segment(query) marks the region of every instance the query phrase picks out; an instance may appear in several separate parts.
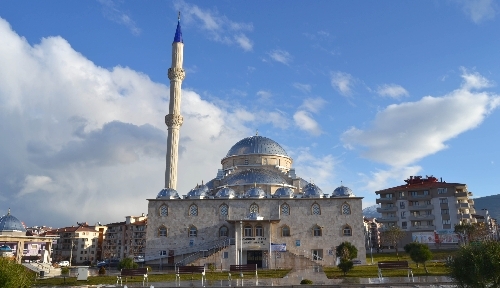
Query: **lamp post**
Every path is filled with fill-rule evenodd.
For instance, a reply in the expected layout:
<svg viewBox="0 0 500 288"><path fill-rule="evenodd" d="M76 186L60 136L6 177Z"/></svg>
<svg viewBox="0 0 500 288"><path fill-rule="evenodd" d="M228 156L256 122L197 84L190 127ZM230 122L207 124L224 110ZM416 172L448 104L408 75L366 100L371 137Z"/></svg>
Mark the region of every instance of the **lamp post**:
<svg viewBox="0 0 500 288"><path fill-rule="evenodd" d="M239 263L240 261L239 265L242 265L243 247L242 249L243 238L242 221L240 218L240 235L241 233L240 240L240 252ZM243 277L243 273L244 272L240 271L240 277Z"/></svg>
<svg viewBox="0 0 500 288"><path fill-rule="evenodd" d="M69 265L71 268L72 264L72 258L74 243L73 245L74 238L71 239L70 252L70 256Z"/></svg>
<svg viewBox="0 0 500 288"><path fill-rule="evenodd" d="M370 249L371 263L373 266L373 259L372 250L373 246L372 248L371 237L371 227L369 227L368 230L368 241Z"/></svg>

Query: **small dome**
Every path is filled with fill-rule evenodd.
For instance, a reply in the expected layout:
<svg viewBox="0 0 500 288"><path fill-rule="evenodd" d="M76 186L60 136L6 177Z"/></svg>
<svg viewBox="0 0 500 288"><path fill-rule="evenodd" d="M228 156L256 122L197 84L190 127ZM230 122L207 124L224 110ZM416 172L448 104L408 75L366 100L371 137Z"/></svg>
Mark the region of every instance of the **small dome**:
<svg viewBox="0 0 500 288"><path fill-rule="evenodd" d="M277 189L274 194L274 197L283 198L293 198L294 194L293 189L292 189L289 187L281 187Z"/></svg>
<svg viewBox="0 0 500 288"><path fill-rule="evenodd" d="M3 252L12 252L12 250L9 246L5 245L1 246L0 247L0 253Z"/></svg>
<svg viewBox="0 0 500 288"><path fill-rule="evenodd" d="M197 185L196 187L189 191L186 197L186 198L197 199L202 199L206 197L208 192L209 192L209 188L205 185L201 184L203 185Z"/></svg>
<svg viewBox="0 0 500 288"><path fill-rule="evenodd" d="M234 198L236 195L235 191L232 189L228 187L225 187L221 189L216 193L215 198Z"/></svg>
<svg viewBox="0 0 500 288"><path fill-rule="evenodd" d="M262 154L281 155L288 157L286 152L278 143L271 139L261 136L251 136L253 137L248 137L241 140L231 147L226 156L227 157L238 155L258 154Z"/></svg>
<svg viewBox="0 0 500 288"><path fill-rule="evenodd" d="M324 195L321 189L313 183L308 183L303 189L303 197L306 198L323 198Z"/></svg>
<svg viewBox="0 0 500 288"><path fill-rule="evenodd" d="M10 214L10 210L9 208L8 214L0 218L0 232L26 232L26 231L21 221L20 222L17 218Z"/></svg>
<svg viewBox="0 0 500 288"><path fill-rule="evenodd" d="M264 190L259 187L253 187L245 192L244 198L265 198L266 194Z"/></svg>
<svg viewBox="0 0 500 288"><path fill-rule="evenodd" d="M156 198L157 199L178 199L180 198L177 191L175 189L169 188L163 188L158 194Z"/></svg>
<svg viewBox="0 0 500 288"><path fill-rule="evenodd" d="M350 188L346 187L342 185L340 187L336 188L333 192L332 196L330 197L355 197L355 196Z"/></svg>

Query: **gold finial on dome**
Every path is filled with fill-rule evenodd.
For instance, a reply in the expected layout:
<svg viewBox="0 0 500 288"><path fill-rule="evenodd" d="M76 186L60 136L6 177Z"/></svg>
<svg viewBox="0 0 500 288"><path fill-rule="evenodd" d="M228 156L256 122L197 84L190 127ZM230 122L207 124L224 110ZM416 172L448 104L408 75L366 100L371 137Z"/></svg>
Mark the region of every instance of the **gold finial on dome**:
<svg viewBox="0 0 500 288"><path fill-rule="evenodd" d="M178 11L178 19L180 22L181 13L182 12Z"/></svg>
<svg viewBox="0 0 500 288"><path fill-rule="evenodd" d="M254 136L258 136L258 129L256 129L256 135Z"/></svg>

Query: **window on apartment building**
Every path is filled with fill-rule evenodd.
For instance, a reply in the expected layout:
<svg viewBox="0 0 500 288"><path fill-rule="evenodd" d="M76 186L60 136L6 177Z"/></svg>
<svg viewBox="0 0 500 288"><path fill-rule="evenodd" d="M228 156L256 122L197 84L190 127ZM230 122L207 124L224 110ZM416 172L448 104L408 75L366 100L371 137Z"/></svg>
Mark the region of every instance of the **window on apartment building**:
<svg viewBox="0 0 500 288"><path fill-rule="evenodd" d="M219 209L221 217L222 216L228 216L229 209L228 205L224 204L222 204Z"/></svg>
<svg viewBox="0 0 500 288"><path fill-rule="evenodd" d="M447 193L447 188L437 188L438 194L443 194Z"/></svg>
<svg viewBox="0 0 500 288"><path fill-rule="evenodd" d="M403 201L399 202L400 209L405 209L405 203L406 202Z"/></svg>
<svg viewBox="0 0 500 288"><path fill-rule="evenodd" d="M226 226L222 226L221 228L220 226L219 233L219 237L227 237L228 235L228 228Z"/></svg>
<svg viewBox="0 0 500 288"><path fill-rule="evenodd" d="M321 215L321 212L320 205L316 203L315 203L311 206L312 214L313 215Z"/></svg>
<svg viewBox="0 0 500 288"><path fill-rule="evenodd" d="M407 229L407 223L408 222L404 221L402 223L402 229Z"/></svg>
<svg viewBox="0 0 500 288"><path fill-rule="evenodd" d="M442 215L447 214L449 214L449 209L441 209L441 213Z"/></svg>
<svg viewBox="0 0 500 288"><path fill-rule="evenodd" d="M246 225L244 228L244 236L247 237L252 237L253 235L253 230L251 225Z"/></svg>
<svg viewBox="0 0 500 288"><path fill-rule="evenodd" d="M80 259L81 260L83 260L81 256Z"/></svg>
<svg viewBox="0 0 500 288"><path fill-rule="evenodd" d="M197 205L194 204L190 206L189 209L189 215L192 216L198 216L198 209Z"/></svg>
<svg viewBox="0 0 500 288"><path fill-rule="evenodd" d="M385 198L393 199L391 198L393 198L393 194L391 193L387 194L386 193Z"/></svg>
<svg viewBox="0 0 500 288"><path fill-rule="evenodd" d="M263 227L262 225L257 225L255 228L255 236L258 237L263 237L264 232Z"/></svg>
<svg viewBox="0 0 500 288"><path fill-rule="evenodd" d="M405 193L406 192L403 191L399 192L399 197L405 197Z"/></svg>
<svg viewBox="0 0 500 288"><path fill-rule="evenodd" d="M343 228L343 236L352 236L352 230L350 226L349 225L345 225Z"/></svg>
<svg viewBox="0 0 500 288"><path fill-rule="evenodd" d="M409 201L409 206L419 206L419 202L417 201Z"/></svg>
<svg viewBox="0 0 500 288"><path fill-rule="evenodd" d="M439 198L440 205L441 204L447 204L448 203L448 199L446 198Z"/></svg>
<svg viewBox="0 0 500 288"><path fill-rule="evenodd" d="M431 205L431 201L430 200L426 200L424 203L424 205Z"/></svg>
<svg viewBox="0 0 500 288"><path fill-rule="evenodd" d="M443 219L442 222L443 225L447 225L448 223L448 225L452 223L450 221L452 220L448 219Z"/></svg>
<svg viewBox="0 0 500 288"><path fill-rule="evenodd" d="M313 236L322 236L322 228L320 226L316 225L313 228Z"/></svg>
<svg viewBox="0 0 500 288"><path fill-rule="evenodd" d="M350 205L346 203L342 204L342 214L347 215L351 214L351 212Z"/></svg>
<svg viewBox="0 0 500 288"><path fill-rule="evenodd" d="M387 213L387 217L390 218L396 217L396 213L392 212L393 213Z"/></svg>
<svg viewBox="0 0 500 288"><path fill-rule="evenodd" d="M221 258L225 259L228 259L229 257L229 252L228 251L224 251L223 253L223 257Z"/></svg>
<svg viewBox="0 0 500 288"><path fill-rule="evenodd" d="M425 215L431 215L432 213L432 211L431 210L427 210L423 213L425 213Z"/></svg>
<svg viewBox="0 0 500 288"><path fill-rule="evenodd" d="M197 228L195 226L191 226L189 229L189 237L197 237Z"/></svg>
<svg viewBox="0 0 500 288"><path fill-rule="evenodd" d="M427 221L426 225L429 226L433 226L433 221Z"/></svg>
<svg viewBox="0 0 500 288"><path fill-rule="evenodd" d="M94 254L94 251L91 251L91 254Z"/></svg>
<svg viewBox="0 0 500 288"><path fill-rule="evenodd" d="M402 219L406 219L406 211L402 211L400 214Z"/></svg>
<svg viewBox="0 0 500 288"><path fill-rule="evenodd" d="M247 159L245 159L244 162L245 165L248 165L249 164L249 160Z"/></svg>
<svg viewBox="0 0 500 288"><path fill-rule="evenodd" d="M87 254L87 251L84 251L84 254Z"/></svg>
<svg viewBox="0 0 500 288"><path fill-rule="evenodd" d="M159 210L160 214L160 216L164 217L168 216L168 209L167 205L161 205Z"/></svg>
<svg viewBox="0 0 500 288"><path fill-rule="evenodd" d="M388 203L384 206L387 208L391 208L394 207L394 203Z"/></svg>
<svg viewBox="0 0 500 288"><path fill-rule="evenodd" d="M417 191L411 191L409 192L411 196L417 196L418 195Z"/></svg>
<svg viewBox="0 0 500 288"><path fill-rule="evenodd" d="M281 236L284 237L290 237L290 229L289 227L285 225L285 227L284 225L281 229Z"/></svg>
<svg viewBox="0 0 500 288"><path fill-rule="evenodd" d="M412 226L421 226L421 222L419 221L413 221L412 224Z"/></svg>
<svg viewBox="0 0 500 288"><path fill-rule="evenodd" d="M290 215L290 208L288 204L285 203L281 205L281 215Z"/></svg>
<svg viewBox="0 0 500 288"><path fill-rule="evenodd" d="M423 193L423 195L429 195L429 191L428 190L424 190Z"/></svg>
<svg viewBox="0 0 500 288"><path fill-rule="evenodd" d="M420 216L420 211L413 211L412 214L412 216L416 217Z"/></svg>

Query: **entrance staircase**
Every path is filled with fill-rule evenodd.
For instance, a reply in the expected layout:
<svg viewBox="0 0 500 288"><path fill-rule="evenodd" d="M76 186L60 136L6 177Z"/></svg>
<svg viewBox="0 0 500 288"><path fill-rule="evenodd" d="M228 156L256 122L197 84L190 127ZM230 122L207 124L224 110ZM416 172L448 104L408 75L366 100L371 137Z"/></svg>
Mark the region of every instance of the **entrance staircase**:
<svg viewBox="0 0 500 288"><path fill-rule="evenodd" d="M38 274L40 277L42 270L45 278L49 278L59 276L61 275L61 269L59 268L54 268L51 264L47 263L22 263L22 265Z"/></svg>

